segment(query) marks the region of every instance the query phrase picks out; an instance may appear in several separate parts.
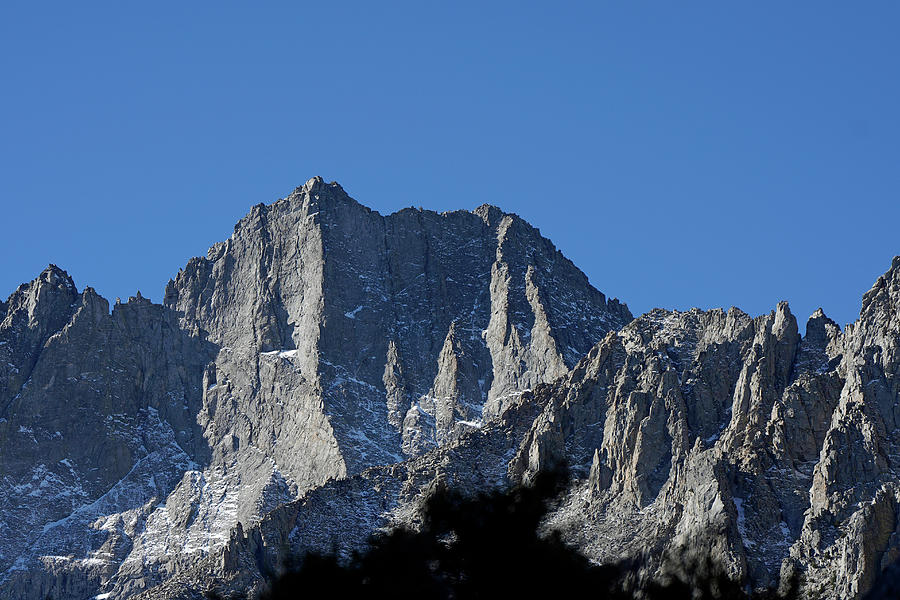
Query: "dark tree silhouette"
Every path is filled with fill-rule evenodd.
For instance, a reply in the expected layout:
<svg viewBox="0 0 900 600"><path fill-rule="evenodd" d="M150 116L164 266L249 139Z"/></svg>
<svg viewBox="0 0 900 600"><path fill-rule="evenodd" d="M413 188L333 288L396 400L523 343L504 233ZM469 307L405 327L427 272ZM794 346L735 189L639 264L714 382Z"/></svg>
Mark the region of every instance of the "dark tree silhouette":
<svg viewBox="0 0 900 600"><path fill-rule="evenodd" d="M539 525L550 506L564 488L567 478L563 470L539 474L530 486L520 486L508 492L489 492L469 499L455 490L440 489L427 500L422 528L417 531L402 528L372 538L368 549L342 562L332 555L306 554L298 567L273 580L263 596L264 600L286 600L327 597L332 598L452 599L456 600L509 598L520 599L594 598L615 600L635 597L693 600L768 598L780 597L773 591L754 594L730 579L710 559L700 566L682 568L686 574L664 583L638 582L639 564L632 562L603 566L595 565L562 541L558 533L539 536ZM795 597L798 586L794 583L786 596Z"/></svg>

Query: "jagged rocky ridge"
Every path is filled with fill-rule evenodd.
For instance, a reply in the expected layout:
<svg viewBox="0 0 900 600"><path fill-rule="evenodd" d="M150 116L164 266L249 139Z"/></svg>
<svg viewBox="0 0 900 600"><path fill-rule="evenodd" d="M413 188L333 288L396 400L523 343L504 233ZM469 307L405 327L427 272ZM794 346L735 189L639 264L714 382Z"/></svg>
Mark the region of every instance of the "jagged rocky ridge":
<svg viewBox="0 0 900 600"><path fill-rule="evenodd" d="M443 214L410 209L384 217L357 204L338 185L315 178L278 203L255 206L230 238L189 263L168 286L162 307L137 296L112 309L89 288L79 294L66 273L52 267L16 291L0 310L0 498L0 598L200 597L208 586L252 590L287 556L308 549L350 551L376 529L417 522L422 500L435 486L450 485L473 491L527 480L542 467L565 460L577 477L548 524L595 561L607 561L640 554L659 567L668 553L715 553L735 577L766 587L795 570L806 574L806 593L834 597L857 597L898 554L897 430L900 356L900 258L864 297L860 319L843 332L820 311L809 319L804 337L786 303L755 319L735 309L679 312L655 310L634 320L624 305L606 298L533 227L491 206Z"/></svg>
<svg viewBox="0 0 900 600"><path fill-rule="evenodd" d="M332 479L344 478L372 466L395 463L447 444L499 414L525 390L564 374L598 339L632 319L626 307L606 298L532 226L491 206L444 214L408 209L385 218L353 201L340 187L317 178L271 206L258 205L238 223L230 239L211 248L206 258L193 259L167 287L163 307L136 296L112 309L89 288L79 295L70 277L54 266L15 292L3 307L0 347L7 370L0 371L0 472L4 505L16 508L0 513L0 595L11 597L87 597L108 592L124 597L164 581L205 557L221 552L235 526L250 527L269 511Z"/></svg>

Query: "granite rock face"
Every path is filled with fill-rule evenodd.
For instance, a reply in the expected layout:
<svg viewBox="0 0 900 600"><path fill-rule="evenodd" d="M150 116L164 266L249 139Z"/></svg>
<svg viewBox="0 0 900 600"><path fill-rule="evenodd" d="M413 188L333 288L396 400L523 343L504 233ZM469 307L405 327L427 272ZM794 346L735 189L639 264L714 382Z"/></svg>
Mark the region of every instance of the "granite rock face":
<svg viewBox="0 0 900 600"><path fill-rule="evenodd" d="M338 185L315 178L283 200L254 207L226 240L191 262L168 285L162 306L137 296L112 308L89 288L79 294L68 275L52 266L0 306L0 496L0 598L201 598L207 589L257 590L286 557L307 550L359 550L373 531L420 522L422 502L434 488L450 485L473 492L527 481L542 469L566 462L575 477L546 524L598 563L641 555L651 576L675 568L671 557L715 555L732 575L755 587L770 587L799 572L810 597L858 598L900 551L900 257L864 297L859 320L843 331L819 310L808 319L804 336L786 302L756 319L738 310L653 311L634 319L623 304L606 298L532 226L492 206L441 214L409 208L385 217L353 201Z"/></svg>
<svg viewBox="0 0 900 600"><path fill-rule="evenodd" d="M167 287L162 306L137 296L112 308L89 288L79 294L69 276L54 266L17 290L2 307L0 331L0 496L7 507L0 518L0 597L88 597L109 592L111 597L126 597L169 581L207 557L221 556L234 531L249 529L274 510L331 480L344 480L371 467L400 463L446 446L497 417L525 391L566 373L600 338L631 320L627 307L604 296L531 225L492 206L441 214L410 208L385 217L358 204L337 185L316 178L273 205L257 205L236 226L232 237L190 262Z"/></svg>
<svg viewBox="0 0 900 600"><path fill-rule="evenodd" d="M79 294L68 275L52 265L31 283L19 288L10 299L0 329L0 352L8 369L0 378L0 503L0 567L3 571L3 594L15 598L80 597L96 589L100 581L114 573L133 548L135 533L186 472L208 461L209 451L195 418L201 406L201 373L212 356L206 341L187 335L164 308L138 296L112 308L89 287Z"/></svg>
<svg viewBox="0 0 900 600"><path fill-rule="evenodd" d="M495 420L401 466L377 468L315 489L229 541L222 562L184 576L175 589L194 590L201 572L218 575L226 588L253 589L284 556L310 550L359 549L367 533L398 525L415 526L422 500L436 484L474 490L523 482L541 469L565 460L577 475L563 501L545 524L598 563L642 556L652 572L663 573L690 557L716 556L732 575L757 588L776 586L794 571L804 575L803 592L810 597L857 598L869 588L883 568L898 558L898 490L895 413L900 389L896 383L900 308L900 257L864 299L860 320L843 332L819 310L810 317L803 338L786 302L768 315L752 318L736 309L678 312L655 310L606 335L566 376L519 396ZM355 518L343 521L330 512L334 506ZM160 589L145 598L166 598Z"/></svg>

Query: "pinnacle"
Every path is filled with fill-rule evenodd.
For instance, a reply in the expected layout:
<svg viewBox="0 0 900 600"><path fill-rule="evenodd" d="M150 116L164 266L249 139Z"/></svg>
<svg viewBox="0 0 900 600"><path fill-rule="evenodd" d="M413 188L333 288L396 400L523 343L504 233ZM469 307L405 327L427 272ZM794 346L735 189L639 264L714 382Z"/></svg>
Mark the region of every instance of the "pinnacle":
<svg viewBox="0 0 900 600"><path fill-rule="evenodd" d="M55 264L50 262L47 267L41 273L47 272L51 272L59 274L66 275L66 272Z"/></svg>
<svg viewBox="0 0 900 600"><path fill-rule="evenodd" d="M42 281L50 283L55 283L61 279L66 288L74 289L74 282L67 272L51 262L40 274L36 279L38 281Z"/></svg>
<svg viewBox="0 0 900 600"><path fill-rule="evenodd" d="M897 286L900 279L900 256L894 256L890 269L878 278L873 285L871 289L864 294L862 300L861 316L869 312L872 307L879 306L887 307L888 310L893 310L899 301L898 296Z"/></svg>
<svg viewBox="0 0 900 600"><path fill-rule="evenodd" d="M295 188L289 197L297 197L299 198L317 196L321 194L325 194L323 197L335 199L350 199L350 197L339 183L335 181L326 182L324 178L318 175L309 179L301 186Z"/></svg>
<svg viewBox="0 0 900 600"><path fill-rule="evenodd" d="M318 175L311 178L305 183L303 187L310 191L316 187L325 184L324 179Z"/></svg>
<svg viewBox="0 0 900 600"><path fill-rule="evenodd" d="M65 278L69 278L68 273L56 265L51 262L41 273L41 275L47 274L52 275L59 277Z"/></svg>
<svg viewBox="0 0 900 600"><path fill-rule="evenodd" d="M341 185L335 181L328 182L322 177L317 175L309 179L302 187L297 189L310 193L321 190L328 189L339 191L342 195L346 195L346 193Z"/></svg>
<svg viewBox="0 0 900 600"><path fill-rule="evenodd" d="M826 325L831 325L839 328L836 322L829 318L821 307L818 307L809 318L807 322L807 332L809 332L811 327L815 326L822 327Z"/></svg>
<svg viewBox="0 0 900 600"><path fill-rule="evenodd" d="M476 208L473 213L482 218L485 223L490 224L500 219L505 214L504 211L497 206L485 203Z"/></svg>

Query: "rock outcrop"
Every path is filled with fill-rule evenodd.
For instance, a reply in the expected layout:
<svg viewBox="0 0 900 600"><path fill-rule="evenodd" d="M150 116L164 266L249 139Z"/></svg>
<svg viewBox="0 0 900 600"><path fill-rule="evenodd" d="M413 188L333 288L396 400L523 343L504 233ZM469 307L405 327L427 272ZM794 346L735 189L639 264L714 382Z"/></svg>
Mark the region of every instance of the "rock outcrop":
<svg viewBox="0 0 900 600"><path fill-rule="evenodd" d="M9 509L0 518L0 596L109 593L122 598L167 581L207 556L220 555L236 528L249 529L268 513L330 480L341 480L375 466L401 463L430 450L453 444L467 431L479 429L530 388L564 374L595 342L632 319L627 307L595 290L579 270L527 223L492 206L443 214L410 209L385 217L358 204L337 185L315 178L281 201L254 207L225 242L212 246L205 258L193 259L167 287L162 307L138 296L112 308L89 288L79 295L70 277L53 266L5 302L0 347L9 365L0 371L2 498Z"/></svg>
<svg viewBox="0 0 900 600"><path fill-rule="evenodd" d="M516 399L496 420L398 468L378 468L313 490L255 528L229 540L223 578L244 590L260 584L263 574L289 554L336 547L358 550L366 533L399 525L416 526L417 508L436 482L473 490L522 482L543 468L565 461L577 475L564 500L546 524L598 563L640 556L657 574L690 557L716 556L731 575L756 588L774 587L793 573L802 574L804 595L835 598L859 597L898 556L898 489L895 414L900 388L896 383L900 303L900 259L895 259L890 271L865 295L860 320L843 332L819 310L809 318L803 338L786 302L771 313L754 319L736 309L678 312L655 310L608 334L567 374ZM356 519L340 525L327 511L338 499ZM268 548L268 554L252 554L251 548Z"/></svg>
<svg viewBox="0 0 900 600"><path fill-rule="evenodd" d="M843 331L819 309L801 329L786 302L756 319L738 310L653 311L634 319L624 304L607 299L531 225L492 206L441 214L409 208L385 217L356 203L338 185L315 178L283 200L254 207L226 240L190 262L167 287L162 306L137 296L112 308L89 288L79 294L68 275L52 266L0 305L0 497L7 509L0 513L0 598L89 597L158 599L202 596L207 589L257 590L288 556L309 550L350 552L378 529L419 524L423 500L437 487L452 486L471 492L528 481L540 470L565 462L575 477L545 524L597 563L641 556L650 576L674 568L670 557L715 556L732 576L752 587L771 587L798 572L810 597L858 598L900 553L900 257L864 297L859 320Z"/></svg>
<svg viewBox="0 0 900 600"><path fill-rule="evenodd" d="M10 299L0 329L0 351L9 370L0 375L0 503L0 567L3 571L4 595L18 598L75 597L87 595L117 570L132 550L137 533L186 472L208 461L207 446L195 418L201 407L201 373L212 356L207 341L186 334L167 310L138 296L112 308L89 287L79 294L68 275L52 265L31 283L19 288Z"/></svg>

